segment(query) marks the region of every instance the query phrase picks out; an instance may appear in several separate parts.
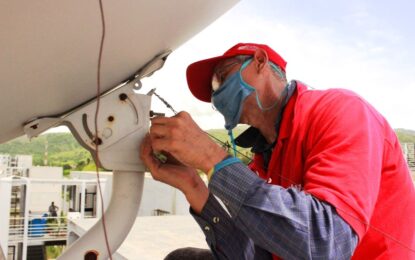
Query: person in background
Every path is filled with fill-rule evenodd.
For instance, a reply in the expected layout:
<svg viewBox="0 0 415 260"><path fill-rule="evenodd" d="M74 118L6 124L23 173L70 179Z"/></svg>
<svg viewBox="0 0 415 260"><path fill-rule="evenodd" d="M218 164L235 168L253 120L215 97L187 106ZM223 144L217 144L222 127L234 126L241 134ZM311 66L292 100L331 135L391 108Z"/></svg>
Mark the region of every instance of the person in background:
<svg viewBox="0 0 415 260"><path fill-rule="evenodd" d="M247 167L236 157L229 155L203 132L185 111L171 118L163 117L154 118L148 134L141 144L141 158L147 166L155 179L180 189L185 195L191 207L190 211L204 233L211 252L205 252L206 258L231 259L415 259L415 190L398 140L393 130L383 116L361 97L350 91L342 89L316 90L297 80L286 81L286 61L269 46L263 44L241 43L234 46L220 56L192 63L187 70L187 80L191 93L201 101L210 102L225 117L225 125L236 154L235 144L251 148L255 155L253 160ZM238 123L249 124L250 128L234 141L232 130ZM209 181L208 188L197 173L197 168L207 175ZM158 161L154 153L162 153L168 157L167 162ZM178 250L181 257L187 254L182 250Z"/></svg>
<svg viewBox="0 0 415 260"><path fill-rule="evenodd" d="M52 201L50 206L49 207L49 216L53 217L57 217L57 212L59 208L59 207L55 205L53 201Z"/></svg>

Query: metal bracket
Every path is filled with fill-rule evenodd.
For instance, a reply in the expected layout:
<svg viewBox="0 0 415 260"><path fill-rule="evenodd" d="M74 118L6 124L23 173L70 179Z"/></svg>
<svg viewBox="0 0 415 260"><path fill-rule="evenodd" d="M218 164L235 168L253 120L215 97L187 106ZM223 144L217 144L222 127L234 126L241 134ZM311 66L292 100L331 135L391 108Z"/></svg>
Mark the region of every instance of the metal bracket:
<svg viewBox="0 0 415 260"><path fill-rule="evenodd" d="M99 160L101 166L107 169L125 171L144 171L145 169L139 159L139 144L148 130L151 101L151 97L143 94L136 94L133 89L133 81L110 93L100 97L100 106L97 121L98 136L95 135L95 124L96 100L61 117L57 118L43 118L37 119L25 125L24 128L25 133L30 137L36 136L40 133L53 126L60 125L64 125L68 126L72 133L80 144L85 148L90 151L95 160ZM99 158L95 158L95 144L98 144L99 154Z"/></svg>
<svg viewBox="0 0 415 260"><path fill-rule="evenodd" d="M24 125L24 131L29 138L34 137L52 127L63 125L68 126L72 133L80 144L85 148L90 151L95 160L105 169L123 171L142 171L146 170L139 158L139 144L144 136L148 132L151 101L151 95L138 94L133 91L141 88L141 78L151 76L154 72L162 67L171 51L167 51L159 55L149 62L128 80L124 83L105 93L101 94L100 101L99 114L97 120L97 136L95 136L95 117L97 101L96 98L69 111L59 116L41 117L35 119L29 122ZM99 158L96 158L95 149L95 144L99 145Z"/></svg>
<svg viewBox="0 0 415 260"><path fill-rule="evenodd" d="M152 60L149 62L134 75L134 79L131 81L134 81L134 89L137 90L141 89L142 85L141 80L142 78L151 76L154 72L162 68L168 56L169 55L170 55L172 51L168 50L158 55Z"/></svg>

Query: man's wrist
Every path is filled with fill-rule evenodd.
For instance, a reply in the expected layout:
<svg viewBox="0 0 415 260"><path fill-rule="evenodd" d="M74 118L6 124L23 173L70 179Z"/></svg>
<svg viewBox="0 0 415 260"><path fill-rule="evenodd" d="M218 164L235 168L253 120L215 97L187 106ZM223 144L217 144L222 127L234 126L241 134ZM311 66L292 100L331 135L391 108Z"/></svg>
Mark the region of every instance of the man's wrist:
<svg viewBox="0 0 415 260"><path fill-rule="evenodd" d="M191 207L195 213L200 214L206 203L208 199L209 195L209 191L206 186L204 186L199 188L197 191L196 189L191 192L185 193L185 196Z"/></svg>
<svg viewBox="0 0 415 260"><path fill-rule="evenodd" d="M201 170L206 174L218 163L224 159L228 156L228 153L221 148L220 147L216 147L219 148L215 151L211 151L213 152L208 156L207 157L205 161L206 162L204 166Z"/></svg>

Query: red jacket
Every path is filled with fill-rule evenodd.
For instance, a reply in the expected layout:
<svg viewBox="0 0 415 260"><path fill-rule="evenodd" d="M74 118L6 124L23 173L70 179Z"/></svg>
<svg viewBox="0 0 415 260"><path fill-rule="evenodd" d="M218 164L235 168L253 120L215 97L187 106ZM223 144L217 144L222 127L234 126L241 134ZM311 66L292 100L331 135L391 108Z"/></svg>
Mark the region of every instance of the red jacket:
<svg viewBox="0 0 415 260"><path fill-rule="evenodd" d="M359 237L359 242L352 259L415 259L415 216L415 189L398 140L394 131L383 117L369 104L359 96L350 91L338 89L324 90L308 90L306 86L297 81L297 88L284 110L278 138L266 173L262 167L263 161L261 155L256 155L250 167L270 183L287 187L294 185L301 185L302 189L313 196L334 206L341 217L350 225Z"/></svg>

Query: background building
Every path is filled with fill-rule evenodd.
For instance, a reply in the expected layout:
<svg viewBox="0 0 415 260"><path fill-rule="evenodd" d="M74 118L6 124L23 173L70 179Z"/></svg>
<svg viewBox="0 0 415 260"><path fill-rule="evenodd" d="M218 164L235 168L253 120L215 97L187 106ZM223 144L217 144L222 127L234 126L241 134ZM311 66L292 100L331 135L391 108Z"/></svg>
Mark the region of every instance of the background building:
<svg viewBox="0 0 415 260"><path fill-rule="evenodd" d="M16 156L0 155L0 163L1 167L0 180L0 245L7 256L7 260L32 259L46 259L47 248L58 246L65 246L75 241L101 216L101 202L98 190L96 172L72 171L69 178L65 178L61 167L39 167L31 165L32 161L31 156L21 155ZM151 175L146 173L140 209L137 213L138 216L182 215L189 218L189 206L183 194L176 189L152 179ZM112 172L100 172L100 179L103 195L104 208L108 206L111 197L112 187ZM58 217L50 216L48 209L52 201L58 208Z"/></svg>

